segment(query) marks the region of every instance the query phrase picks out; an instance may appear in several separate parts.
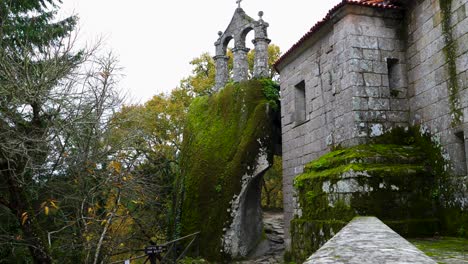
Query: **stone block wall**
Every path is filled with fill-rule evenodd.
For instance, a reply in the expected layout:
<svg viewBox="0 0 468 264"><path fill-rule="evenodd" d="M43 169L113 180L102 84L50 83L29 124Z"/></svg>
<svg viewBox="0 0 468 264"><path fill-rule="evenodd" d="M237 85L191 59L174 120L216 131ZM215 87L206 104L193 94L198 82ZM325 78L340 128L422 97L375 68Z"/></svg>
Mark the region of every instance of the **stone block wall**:
<svg viewBox="0 0 468 264"><path fill-rule="evenodd" d="M304 55L293 61L281 71L281 93L283 157L283 189L284 201L285 241L288 246L290 242L289 232L290 224L296 204L294 200L294 192L292 183L295 176L303 172L303 165L327 152L327 136L330 143L331 132L335 129L347 130L344 128L352 126L351 102L342 104L337 102L345 102L345 94L350 96L352 92L343 90L336 94L332 94L332 89L340 84L341 80L333 76L333 72L344 72L344 61L339 65L333 64L333 60L339 59L344 52L344 42L341 51L335 46L334 29L330 28L321 39L317 39L308 49L304 51ZM305 120L296 120L296 107L295 103L297 84L304 83L305 97ZM348 130L348 135L342 137L350 138L352 133ZM336 33L340 33L341 28L337 28Z"/></svg>
<svg viewBox="0 0 468 264"><path fill-rule="evenodd" d="M347 29L346 44L347 49L344 80L342 84L343 88L351 88L353 98L346 98L352 101L352 106L354 122L352 138L355 139L345 145L353 145L366 141L361 138L376 137L396 126L407 126L409 114L409 108L407 96L406 62L404 50L404 45L401 40L401 26L402 14L398 11L385 11L359 7L354 9L354 14L347 15L343 20Z"/></svg>
<svg viewBox="0 0 468 264"><path fill-rule="evenodd" d="M334 146L350 146L365 142L370 137L377 136L394 126L407 125L409 114L409 108L407 96L406 61L404 46L400 38L402 13L394 10L377 10L369 7L345 6L309 40L305 42L293 58L280 70L281 74L283 162L283 183L286 243L289 247L289 222L293 217L296 204L294 199L293 180L295 176L303 172L304 165L328 152ZM298 120L298 110L297 96L301 96L300 90L303 85L305 93L305 118Z"/></svg>
<svg viewBox="0 0 468 264"><path fill-rule="evenodd" d="M425 0L415 2L409 9L407 14L408 26L407 48L406 55L408 62L408 79L409 85L408 94L410 102L410 123L415 124L420 124L428 128L431 133L438 139L446 151L453 164L456 174L466 175L467 169L466 154L468 131L468 12L468 0ZM446 49L449 45L447 38L452 40L454 44L453 54L448 54ZM444 15L443 2L450 3L450 12ZM444 29L443 22L448 18L449 27ZM450 82L454 80L456 84Z"/></svg>

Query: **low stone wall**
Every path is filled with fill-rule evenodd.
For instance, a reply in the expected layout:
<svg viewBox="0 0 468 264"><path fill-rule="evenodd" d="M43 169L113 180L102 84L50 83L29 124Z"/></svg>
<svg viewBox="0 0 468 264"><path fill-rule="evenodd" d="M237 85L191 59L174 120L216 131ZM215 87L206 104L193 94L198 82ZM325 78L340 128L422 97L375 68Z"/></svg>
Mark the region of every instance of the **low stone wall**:
<svg viewBox="0 0 468 264"><path fill-rule="evenodd" d="M422 252L375 217L358 217L354 219L323 246L308 259L304 264L324 264L333 263L337 264L342 263L350 264L383 263L406 263L433 264L437 263Z"/></svg>
<svg viewBox="0 0 468 264"><path fill-rule="evenodd" d="M419 127L406 129L400 128L375 139L371 143L348 148L340 148L306 164L303 173L294 179L294 185L296 192L296 205L295 215L290 225L291 243L290 251L285 256L286 260L301 263L322 246L356 216L371 215L377 217L400 235L406 237L427 237L442 233L437 204L437 194L444 192L442 185L437 183L444 180L436 164L442 164L440 155L428 136L420 134Z"/></svg>

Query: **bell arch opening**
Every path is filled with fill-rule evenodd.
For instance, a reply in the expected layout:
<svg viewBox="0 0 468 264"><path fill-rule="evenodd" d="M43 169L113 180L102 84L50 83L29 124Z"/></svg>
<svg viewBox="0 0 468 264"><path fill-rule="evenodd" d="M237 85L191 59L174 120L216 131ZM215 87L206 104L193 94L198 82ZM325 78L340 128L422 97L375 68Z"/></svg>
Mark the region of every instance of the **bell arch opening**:
<svg viewBox="0 0 468 264"><path fill-rule="evenodd" d="M237 8L233 17L230 23L224 32L218 31L218 39L215 43L216 51L215 62L216 60L216 72L215 85L212 90L215 92L222 88L230 79L236 82L241 82L253 77L268 77L268 45L270 41L267 34L268 23L263 20L263 12L259 11L259 19L256 20L248 16L241 8ZM232 50L233 59L232 64L232 76L230 68L228 72L228 57L226 56L229 42L233 37L235 41L234 47ZM251 50L256 50L255 56L249 56L248 52ZM255 34L249 34L252 30Z"/></svg>
<svg viewBox="0 0 468 264"><path fill-rule="evenodd" d="M232 36L226 36L223 41L222 44L222 55L226 56L227 54L228 49L232 49L234 46L234 41L231 41L235 38Z"/></svg>
<svg viewBox="0 0 468 264"><path fill-rule="evenodd" d="M253 39L254 39L254 34L249 34L253 31L253 27L249 26L247 26L247 27L243 29L239 36L239 44L243 47L247 47L248 45L252 49L254 48L253 45L249 45L251 44Z"/></svg>

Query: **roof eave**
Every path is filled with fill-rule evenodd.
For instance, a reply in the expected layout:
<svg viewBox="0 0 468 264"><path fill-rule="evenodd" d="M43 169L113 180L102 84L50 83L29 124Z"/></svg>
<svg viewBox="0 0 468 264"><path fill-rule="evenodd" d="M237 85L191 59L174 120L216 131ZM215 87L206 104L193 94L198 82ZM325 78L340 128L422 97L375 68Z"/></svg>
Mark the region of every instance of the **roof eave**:
<svg viewBox="0 0 468 264"><path fill-rule="evenodd" d="M325 18L318 22L297 42L284 54L277 60L273 66L275 70L279 73L286 64L284 63L292 61L304 48L304 43L311 43L310 39L314 39L314 35L320 35L320 32L324 32L322 29L342 18L347 13L341 12L345 6L356 6L368 7L372 8L385 9L402 10L403 8L398 6L381 4L369 3L362 2L354 0L343 0L329 11L325 17Z"/></svg>

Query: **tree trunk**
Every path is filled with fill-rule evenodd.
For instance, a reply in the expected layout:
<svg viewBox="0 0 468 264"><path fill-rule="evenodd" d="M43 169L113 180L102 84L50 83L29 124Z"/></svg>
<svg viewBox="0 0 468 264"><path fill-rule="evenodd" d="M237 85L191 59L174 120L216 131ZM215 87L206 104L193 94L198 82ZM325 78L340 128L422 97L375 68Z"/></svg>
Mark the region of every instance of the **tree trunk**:
<svg viewBox="0 0 468 264"><path fill-rule="evenodd" d="M271 190L268 190L267 185L266 187L266 182L264 178L262 178L263 186L264 191L263 194L266 198L266 207L269 208L271 207L270 202L271 204Z"/></svg>
<svg viewBox="0 0 468 264"><path fill-rule="evenodd" d="M34 263L39 264L48 264L53 262L50 256L49 249L46 245L45 234L38 223L33 210L30 204L30 200L27 196L24 189L20 185L13 172L8 172L7 170L10 196L9 207L16 216L23 233L24 239L27 243ZM23 213L29 214L27 218L24 222Z"/></svg>

